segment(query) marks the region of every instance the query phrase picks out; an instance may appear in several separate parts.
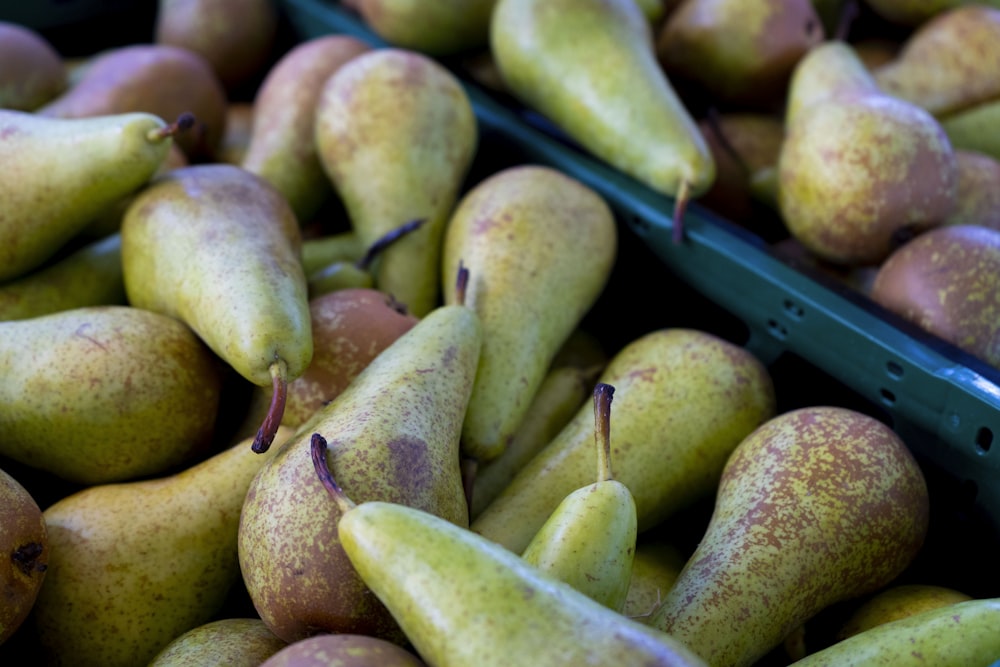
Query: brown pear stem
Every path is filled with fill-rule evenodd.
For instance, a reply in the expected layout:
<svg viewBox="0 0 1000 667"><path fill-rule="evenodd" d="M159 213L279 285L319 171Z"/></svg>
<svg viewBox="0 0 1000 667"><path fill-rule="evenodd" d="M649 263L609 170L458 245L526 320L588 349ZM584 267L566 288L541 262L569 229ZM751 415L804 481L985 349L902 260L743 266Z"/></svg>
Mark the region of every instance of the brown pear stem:
<svg viewBox="0 0 1000 667"><path fill-rule="evenodd" d="M355 262L355 267L362 270L367 270L381 252L399 239L422 226L426 221L426 219L415 219L389 231L369 246L363 256Z"/></svg>
<svg viewBox="0 0 1000 667"><path fill-rule="evenodd" d="M707 112L706 117L707 125L721 147L737 164L746 175L750 175L750 169L746 162L730 141L723 129L720 122L718 110L714 107L710 107Z"/></svg>
<svg viewBox="0 0 1000 667"><path fill-rule="evenodd" d="M456 277L455 290L455 303L458 305L465 305L466 301L469 275L469 270L460 259Z"/></svg>
<svg viewBox="0 0 1000 667"><path fill-rule="evenodd" d="M673 227L672 240L675 245L680 244L683 240L683 218L687 205L690 194L690 182L685 179L681 183L675 199L675 204L673 214Z"/></svg>
<svg viewBox="0 0 1000 667"><path fill-rule="evenodd" d="M610 426L611 406L613 395L615 390L613 386L599 381L595 386L593 394L595 419L595 440L597 447L597 481L605 481L612 480Z"/></svg>
<svg viewBox="0 0 1000 667"><path fill-rule="evenodd" d="M283 359L278 358L269 368L272 380L272 396L268 410L252 444L252 450L256 453L263 453L267 451L272 443L283 416L287 395L287 366Z"/></svg>
<svg viewBox="0 0 1000 667"><path fill-rule="evenodd" d="M321 482L338 506L342 515L357 506L346 494L334 478L329 468L326 455L328 444L326 439L320 433L313 433L310 442L310 453L314 468Z"/></svg>
<svg viewBox="0 0 1000 667"><path fill-rule="evenodd" d="M859 9L856 0L848 0L843 7L834 31L833 38L836 41L847 41L847 36L852 25L859 12Z"/></svg>
<svg viewBox="0 0 1000 667"><path fill-rule="evenodd" d="M462 457L460 461L460 467L463 489L467 503L468 510L471 517L474 485L478 470L478 460L471 457Z"/></svg>
<svg viewBox="0 0 1000 667"><path fill-rule="evenodd" d="M147 139L154 143L175 135L179 132L188 130L194 126L196 120L194 115L189 112L184 112L172 123L168 124L163 127L151 130L147 134Z"/></svg>

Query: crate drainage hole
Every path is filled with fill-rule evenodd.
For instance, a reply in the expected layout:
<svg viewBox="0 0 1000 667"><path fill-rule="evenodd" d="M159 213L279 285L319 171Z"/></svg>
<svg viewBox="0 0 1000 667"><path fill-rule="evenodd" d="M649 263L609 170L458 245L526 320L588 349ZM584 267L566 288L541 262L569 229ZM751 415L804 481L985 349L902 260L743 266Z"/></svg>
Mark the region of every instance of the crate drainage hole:
<svg viewBox="0 0 1000 667"><path fill-rule="evenodd" d="M976 451L981 454L985 454L989 452L992 444L993 436L991 429L982 426L977 432L975 440Z"/></svg>
<svg viewBox="0 0 1000 667"><path fill-rule="evenodd" d="M898 379L902 377L904 372L903 367L899 364L890 360L886 365L886 369L889 376L894 379Z"/></svg>
<svg viewBox="0 0 1000 667"><path fill-rule="evenodd" d="M634 215L629 218L633 229L639 230L645 233L648 233L650 225L646 220L638 216Z"/></svg>
<svg viewBox="0 0 1000 667"><path fill-rule="evenodd" d="M783 340L787 337L788 333L787 329L775 320L771 319L767 321L767 327L770 334L774 337Z"/></svg>
<svg viewBox="0 0 1000 667"><path fill-rule="evenodd" d="M791 317L798 320L803 318L804 314L804 309L800 306L790 300L787 299L783 301L783 310Z"/></svg>
<svg viewBox="0 0 1000 667"><path fill-rule="evenodd" d="M893 392L884 388L880 388L880 394L884 403L887 405L892 405L896 402L896 398Z"/></svg>

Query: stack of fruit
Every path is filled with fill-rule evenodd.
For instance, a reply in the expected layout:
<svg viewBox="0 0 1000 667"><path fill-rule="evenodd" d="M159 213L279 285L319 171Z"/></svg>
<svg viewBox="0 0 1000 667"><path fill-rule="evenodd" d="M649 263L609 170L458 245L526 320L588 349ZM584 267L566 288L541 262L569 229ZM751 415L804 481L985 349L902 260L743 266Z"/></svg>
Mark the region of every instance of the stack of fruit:
<svg viewBox="0 0 1000 667"><path fill-rule="evenodd" d="M109 48L75 63L27 27L0 23L0 237L0 497L5 498L0 527L0 660L58 665L614 665L923 664L988 665L1000 655L1000 588L985 576L968 588L934 572L935 519L948 504L931 473L877 413L786 387L726 326L693 312L635 313L635 276L651 265L599 193L558 168L521 159L481 128L460 78L441 61L489 42L502 86L622 171L674 197L677 242L687 199L712 194L719 158L667 78L670 47L685 41L684 18L715 4L579 0L565 10L553 0L437 3L421 20L390 11L394 3L358 1L355 8L397 44L383 49L340 33L281 47L281 15L269 0L163 0L147 41ZM773 160L760 163L795 238L796 180L818 170L794 165L834 131L805 132L827 114L900 113L904 117L836 121L855 131L882 132L901 124L931 146L885 134L913 163L893 162L900 192L875 207L904 212L855 246L888 257L896 228L939 225L956 210L954 149L934 118L870 75L845 42L821 42L819 17L791 2L787 13L805 26L780 68L710 76L729 101L786 88L796 110ZM835 198L806 183L801 189L836 213ZM827 84L807 69L846 75ZM434 42L418 41L435 19ZM832 171L837 151L820 146Z"/></svg>

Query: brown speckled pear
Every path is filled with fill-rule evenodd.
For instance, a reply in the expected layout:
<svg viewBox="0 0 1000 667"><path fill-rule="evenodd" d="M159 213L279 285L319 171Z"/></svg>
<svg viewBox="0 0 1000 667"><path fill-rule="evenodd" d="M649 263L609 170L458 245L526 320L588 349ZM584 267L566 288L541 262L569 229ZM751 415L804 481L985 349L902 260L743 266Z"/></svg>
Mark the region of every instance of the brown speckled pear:
<svg viewBox="0 0 1000 667"><path fill-rule="evenodd" d="M258 667L263 662L287 646L285 642L276 637L259 618L225 618L209 622L187 631L172 641L157 654L147 667L207 667L211 665L230 667Z"/></svg>
<svg viewBox="0 0 1000 667"><path fill-rule="evenodd" d="M462 263L471 270L465 304L477 312L483 325L483 348L463 432L463 454L484 462L499 456L513 437L555 356L604 290L617 256L617 226L609 205L593 189L551 167L524 164L495 172L468 191L458 204L445 234L440 275L446 304L456 299L455 278ZM562 495L592 481L592 474Z"/></svg>
<svg viewBox="0 0 1000 667"><path fill-rule="evenodd" d="M184 323L163 315L128 306L90 306L29 319L0 322L0 405L1 455L77 483L96 484L156 474L204 452L212 440L219 403L223 370L217 359Z"/></svg>
<svg viewBox="0 0 1000 667"><path fill-rule="evenodd" d="M629 343L612 358L598 381L615 386L615 412L611 436L616 479L628 486L636 502L638 532L648 529L678 510L713 494L727 457L745 436L775 413L774 386L765 366L745 349L703 331L687 329L663 329L649 333ZM537 454L471 525L472 530L520 554L557 505L569 493L594 481L593 407L585 404L555 439Z"/></svg>
<svg viewBox="0 0 1000 667"><path fill-rule="evenodd" d="M211 620L220 611L232 586L238 583L237 535L240 511L250 481L271 455L262 456L251 451L248 442L241 442L171 476L127 483L91 486L59 500L44 511L52 555L45 583L33 608L34 625L48 665L83 667L121 667L146 664L177 637ZM277 435L279 443L293 433L282 426Z"/></svg>
<svg viewBox="0 0 1000 667"><path fill-rule="evenodd" d="M466 528L469 513L459 463L459 437L481 345L481 328L473 310L457 305L436 308L374 358L335 399L313 414L256 477L248 493L239 532L239 554L244 583L258 613L276 635L290 643L320 632L358 633L406 643L394 619L354 571L340 545L337 527L339 511L322 489L311 460L309 441L315 431L329 440L329 461L347 491L361 499L378 499L412 505Z"/></svg>
<svg viewBox="0 0 1000 667"><path fill-rule="evenodd" d="M288 200L301 224L305 225L333 192L332 186L318 158L314 128L317 102L324 83L344 62L372 48L361 40L345 34L333 34L318 37L299 43L279 59L269 70L256 93L253 104L253 119L248 144L240 165L271 182Z"/></svg>
<svg viewBox="0 0 1000 667"><path fill-rule="evenodd" d="M1000 160L979 152L956 149L955 154L958 171L956 205L952 212L944 221L943 225L977 225L1000 230Z"/></svg>
<svg viewBox="0 0 1000 667"><path fill-rule="evenodd" d="M861 60L854 45L834 38L814 47L799 60L791 74L785 107L784 119L786 128L795 123L805 109L839 95L862 95L879 93L879 89L870 72Z"/></svg>
<svg viewBox="0 0 1000 667"><path fill-rule="evenodd" d="M649 624L679 639L712 666L738 667L752 665L803 623L833 603L859 596L887 585L907 567L922 547L928 525L929 501L924 476L906 445L883 423L867 415L841 407L818 406L799 409L777 415L748 436L731 455L722 474L713 513L702 539Z"/></svg>
<svg viewBox="0 0 1000 667"><path fill-rule="evenodd" d="M388 641L370 636L354 634L322 634L300 640L286 647L263 663L258 667L424 667L425 663L410 651Z"/></svg>
<svg viewBox="0 0 1000 667"><path fill-rule="evenodd" d="M1 645L18 630L29 615L45 578L49 559L49 552L47 532L41 509L29 491L16 479L5 471L0 469L0 557L0 641Z"/></svg>

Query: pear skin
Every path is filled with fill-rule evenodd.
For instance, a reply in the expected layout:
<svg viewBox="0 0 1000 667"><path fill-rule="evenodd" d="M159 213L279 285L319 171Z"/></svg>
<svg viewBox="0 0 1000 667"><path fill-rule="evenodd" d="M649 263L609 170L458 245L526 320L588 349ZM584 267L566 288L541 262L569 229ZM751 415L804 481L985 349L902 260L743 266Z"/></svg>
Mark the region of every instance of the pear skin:
<svg viewBox="0 0 1000 667"><path fill-rule="evenodd" d="M955 149L964 149L980 152L1000 161L1000 103L1000 99L990 102L981 104L964 111L953 114L941 121L942 126Z"/></svg>
<svg viewBox="0 0 1000 667"><path fill-rule="evenodd" d="M360 260L366 252L366 248L356 233L352 230L348 230L317 237L303 239L302 247L302 263L304 271L307 276L335 262L354 262Z"/></svg>
<svg viewBox="0 0 1000 667"><path fill-rule="evenodd" d="M116 484L89 486L56 502L44 511L52 555L44 586L35 604L33 615L35 628L50 664L109 667L146 664L178 636L208 622L219 612L232 586L238 582L237 535L241 507L252 478L273 454L262 456L252 452L244 441L168 477ZM277 435L280 443L293 431L281 428Z"/></svg>
<svg viewBox="0 0 1000 667"><path fill-rule="evenodd" d="M186 631L168 644L149 662L148 667L203 667L207 665L225 665L229 667L257 667L263 662L288 645L273 635L259 618L224 618L209 622Z"/></svg>
<svg viewBox="0 0 1000 667"><path fill-rule="evenodd" d="M254 667L425 667L425 663L410 651L388 641L375 637L353 634L321 634L300 640L289 645L258 666Z"/></svg>
<svg viewBox="0 0 1000 667"><path fill-rule="evenodd" d="M600 195L577 180L547 166L524 165L504 169L482 180L462 197L447 227L442 254L441 278L445 304L455 302L455 279L461 263L470 268L470 280L465 303L479 314L484 334L480 363L463 430L463 454L482 462L498 457L511 441L555 355L603 291L617 255L617 226L610 208Z"/></svg>
<svg viewBox="0 0 1000 667"><path fill-rule="evenodd" d="M0 108L29 112L34 111L64 91L68 84L67 68L62 56L44 36L30 27L0 20Z"/></svg>
<svg viewBox="0 0 1000 667"><path fill-rule="evenodd" d="M786 128L791 127L805 110L816 104L841 95L863 95L881 92L874 78L852 44L836 39L832 39L815 46L798 61L791 75L787 96L784 119Z"/></svg>
<svg viewBox="0 0 1000 667"><path fill-rule="evenodd" d="M627 596L621 612L628 617L639 622L648 623L679 575L686 561L686 557L674 544L660 540L653 540L641 535L637 542Z"/></svg>
<svg viewBox="0 0 1000 667"><path fill-rule="evenodd" d="M1000 160L975 151L956 149L955 154L957 166L957 183L956 206L942 225L977 225L1000 230Z"/></svg>
<svg viewBox="0 0 1000 667"><path fill-rule="evenodd" d="M49 547L46 527L42 512L33 496L19 481L5 471L0 469L0 524L3 528L0 532L0 591L4 603L0 606L0 645L16 632L29 616L46 575L49 558Z"/></svg>
<svg viewBox="0 0 1000 667"><path fill-rule="evenodd" d="M377 34L394 46L422 52L437 57L447 56L488 46L490 17L497 0L440 0L430 3L416 3L405 0L353 0L364 22Z"/></svg>
<svg viewBox="0 0 1000 667"><path fill-rule="evenodd" d="M929 504L924 476L906 445L890 428L873 417L841 407L815 406L778 414L744 439L728 459L719 484L714 510L704 535L649 624L682 642L711 665L749 666L777 646L795 629L829 605L874 591L888 584L908 566L922 547L928 526Z"/></svg>
<svg viewBox="0 0 1000 667"><path fill-rule="evenodd" d="M841 640L879 625L943 606L971 600L971 596L952 588L930 584L920 584L914 583L891 586L877 593L859 605L836 633L836 639Z"/></svg>

